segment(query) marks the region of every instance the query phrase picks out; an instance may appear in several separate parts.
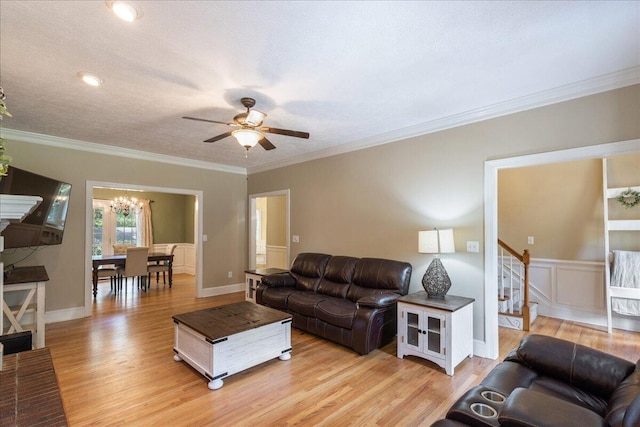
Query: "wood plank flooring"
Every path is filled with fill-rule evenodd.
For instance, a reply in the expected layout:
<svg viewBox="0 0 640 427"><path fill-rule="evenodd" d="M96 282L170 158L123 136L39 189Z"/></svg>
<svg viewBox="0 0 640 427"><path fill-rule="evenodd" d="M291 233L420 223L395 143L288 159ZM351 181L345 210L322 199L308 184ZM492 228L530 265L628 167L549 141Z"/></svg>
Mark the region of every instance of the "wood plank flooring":
<svg viewBox="0 0 640 427"><path fill-rule="evenodd" d="M498 361L475 357L461 362L452 378L431 362L410 356L401 360L396 357L395 342L366 356L360 356L351 350L292 328L292 358L288 361L274 360L226 378L222 389L210 391L203 377L185 364L173 361L173 326L171 315L244 300L243 292L197 300L192 276L176 274L173 288L154 284L146 294L128 287L127 292L116 296L110 292L108 283L100 284L92 318L46 325L46 344L51 350L66 412L71 426L308 426L427 426L444 415L453 402L470 387L477 384ZM576 341L634 361L640 358L640 334L616 330L610 337L605 331L545 317L538 317L531 331ZM500 328L500 360L527 333Z"/></svg>

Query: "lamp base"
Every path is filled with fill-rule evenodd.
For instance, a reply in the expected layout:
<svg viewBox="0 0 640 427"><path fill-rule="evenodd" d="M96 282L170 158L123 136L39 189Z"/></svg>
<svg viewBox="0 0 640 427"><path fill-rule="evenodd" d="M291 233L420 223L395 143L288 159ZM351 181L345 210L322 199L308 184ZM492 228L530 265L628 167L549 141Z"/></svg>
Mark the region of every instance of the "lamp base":
<svg viewBox="0 0 640 427"><path fill-rule="evenodd" d="M425 273L422 279L422 284L429 298L444 298L451 286L451 281L446 271L439 258L434 258Z"/></svg>

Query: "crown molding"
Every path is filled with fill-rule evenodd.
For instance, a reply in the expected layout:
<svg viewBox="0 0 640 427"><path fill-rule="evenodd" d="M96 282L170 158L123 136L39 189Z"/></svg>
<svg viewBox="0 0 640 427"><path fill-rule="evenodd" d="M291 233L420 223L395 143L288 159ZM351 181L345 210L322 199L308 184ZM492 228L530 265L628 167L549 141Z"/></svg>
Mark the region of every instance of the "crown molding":
<svg viewBox="0 0 640 427"><path fill-rule="evenodd" d="M101 144L66 138L10 129L8 128L2 128L2 133L4 138L12 140L69 149L129 158L134 159L152 161L169 164L237 174L246 175L248 170L243 168L208 162L197 160L165 155L120 147Z"/></svg>
<svg viewBox="0 0 640 427"><path fill-rule="evenodd" d="M345 144L336 146L283 160L249 168L248 175L308 161L350 152L457 127L532 109L624 87L640 83L640 66L635 66L627 69L590 79L551 89L503 102L457 114L452 115L416 125L358 140Z"/></svg>

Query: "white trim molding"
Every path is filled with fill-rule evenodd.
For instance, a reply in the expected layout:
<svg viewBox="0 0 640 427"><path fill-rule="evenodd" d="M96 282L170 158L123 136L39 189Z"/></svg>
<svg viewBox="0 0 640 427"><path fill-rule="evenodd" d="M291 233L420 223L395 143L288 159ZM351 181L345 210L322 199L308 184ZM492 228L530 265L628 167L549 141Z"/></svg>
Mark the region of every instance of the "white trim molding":
<svg viewBox="0 0 640 427"><path fill-rule="evenodd" d="M62 148L76 150L140 160L144 160L189 167L232 173L246 175L246 169L220 164L148 152L121 147L47 135L29 132L3 128L3 137L6 139Z"/></svg>
<svg viewBox="0 0 640 427"><path fill-rule="evenodd" d="M249 168L248 173L252 174L308 161L336 155L432 133L494 118L528 110L628 86L640 83L640 66L635 66L627 69L594 78L539 92L525 96L433 120L412 126L324 149L280 161Z"/></svg>

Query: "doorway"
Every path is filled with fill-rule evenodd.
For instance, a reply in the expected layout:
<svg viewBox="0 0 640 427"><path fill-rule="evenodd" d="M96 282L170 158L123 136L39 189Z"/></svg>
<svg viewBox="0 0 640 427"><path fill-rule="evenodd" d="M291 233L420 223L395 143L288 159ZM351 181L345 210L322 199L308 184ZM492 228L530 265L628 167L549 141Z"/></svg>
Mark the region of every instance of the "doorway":
<svg viewBox="0 0 640 427"><path fill-rule="evenodd" d="M289 231L290 225L290 209L289 190L282 190L273 192L249 195L250 220L249 241L249 269L277 268L284 269L289 269L290 245L290 236Z"/></svg>
<svg viewBox="0 0 640 427"><path fill-rule="evenodd" d="M484 247L485 251L484 280L484 312L485 348L478 350L477 354L487 358L496 359L499 354L498 327L498 300L496 296L498 292L497 280L498 276L497 266L498 254L497 246L498 232L498 202L497 198L498 170L505 169L541 165L635 153L639 152L640 144L640 139L577 148L509 158L486 161L484 171Z"/></svg>
<svg viewBox="0 0 640 427"><path fill-rule="evenodd" d="M202 206L203 196L203 192L198 190L179 189L108 182L86 181L85 217L86 221L85 238L85 302L84 309L86 318L91 316L92 308L92 282L91 259L94 248L94 235L93 231L94 207L93 195L94 189L101 188L107 188L134 191L141 191L161 193L165 193L194 196L193 222L194 261L195 267L194 269L196 289L196 297L203 297L202 264L202 243L203 213L199 207Z"/></svg>

